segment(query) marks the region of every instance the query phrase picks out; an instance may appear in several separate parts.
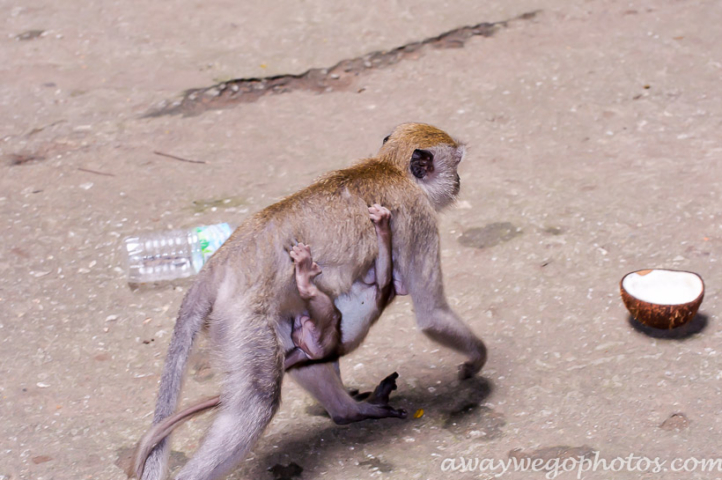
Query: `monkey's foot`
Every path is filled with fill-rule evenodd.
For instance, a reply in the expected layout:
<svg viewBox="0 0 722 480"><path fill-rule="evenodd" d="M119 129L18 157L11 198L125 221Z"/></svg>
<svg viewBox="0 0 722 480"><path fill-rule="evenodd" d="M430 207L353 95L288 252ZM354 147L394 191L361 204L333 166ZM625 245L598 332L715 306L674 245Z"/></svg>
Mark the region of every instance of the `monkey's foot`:
<svg viewBox="0 0 722 480"><path fill-rule="evenodd" d="M396 380L399 376L397 372L394 372L381 381L380 383L366 400L368 403L385 405L388 404L391 392L397 389Z"/></svg>
<svg viewBox="0 0 722 480"><path fill-rule="evenodd" d="M310 247L302 243L298 243L297 245L293 246L289 253L295 264L296 277L297 287L302 298L309 298L315 294L315 287L312 283L312 279L319 275L322 271L316 262L314 262L311 254Z"/></svg>
<svg viewBox="0 0 722 480"><path fill-rule="evenodd" d="M368 419L378 419L391 417L405 419L408 413L403 409L396 409L389 405L389 397L392 391L397 389L396 380L399 374L395 372L381 381L373 392L368 392L352 395L355 399L360 401L356 404L357 411L348 413L347 415L333 417L334 422L338 424L346 424Z"/></svg>

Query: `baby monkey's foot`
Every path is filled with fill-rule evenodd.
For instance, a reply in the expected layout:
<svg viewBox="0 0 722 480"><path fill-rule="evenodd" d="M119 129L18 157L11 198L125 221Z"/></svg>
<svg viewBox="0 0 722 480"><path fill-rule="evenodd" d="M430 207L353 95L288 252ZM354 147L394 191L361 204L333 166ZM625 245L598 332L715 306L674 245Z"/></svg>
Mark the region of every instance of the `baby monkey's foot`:
<svg viewBox="0 0 722 480"><path fill-rule="evenodd" d="M316 291L316 287L311 281L322 272L320 267L313 260L311 254L310 247L302 243L293 246L289 253L295 263L296 279L298 291L302 298L306 299L312 297Z"/></svg>
<svg viewBox="0 0 722 480"><path fill-rule="evenodd" d="M391 216L391 212L387 208L382 206L378 204L375 204L368 208L371 220L375 224L376 228L379 233L383 232L387 232L389 229L389 221Z"/></svg>

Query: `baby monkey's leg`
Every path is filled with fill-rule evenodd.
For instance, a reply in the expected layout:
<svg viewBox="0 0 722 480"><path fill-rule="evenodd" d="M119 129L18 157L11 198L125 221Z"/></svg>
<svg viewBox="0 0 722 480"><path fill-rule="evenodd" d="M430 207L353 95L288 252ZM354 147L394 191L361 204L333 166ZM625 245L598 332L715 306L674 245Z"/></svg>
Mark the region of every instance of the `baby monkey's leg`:
<svg viewBox="0 0 722 480"><path fill-rule="evenodd" d="M297 347L286 355L285 368L307 359L321 359L334 353L339 343L339 324L341 316L330 297L313 284L313 279L321 273L320 267L313 261L309 247L300 242L291 249L290 254L295 263L295 273L297 286L300 296L305 302L309 315L299 315L294 321L292 336L294 343Z"/></svg>

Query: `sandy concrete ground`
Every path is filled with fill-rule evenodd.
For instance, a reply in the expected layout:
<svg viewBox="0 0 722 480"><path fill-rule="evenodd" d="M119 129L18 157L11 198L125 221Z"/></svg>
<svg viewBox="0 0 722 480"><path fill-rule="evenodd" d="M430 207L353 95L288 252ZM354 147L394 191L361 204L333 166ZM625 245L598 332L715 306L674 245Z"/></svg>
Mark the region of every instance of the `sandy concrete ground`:
<svg viewBox="0 0 722 480"><path fill-rule="evenodd" d="M347 385L367 389L393 370L401 374L393 404L424 415L419 419L375 421L337 428L294 383L285 382L282 408L251 455L230 478L425 478L492 478L496 471L442 472L446 459L564 458L579 455L608 460L644 456L664 463L660 472L635 458L629 470L585 472L583 478L711 479L722 476L688 460L688 472L672 472L674 458L718 459L722 430L720 293L722 142L722 9L717 1L639 1L392 2L245 4L241 2L97 2L3 1L0 31L0 211L3 251L0 261L0 479L124 479L114 461L148 428L167 341L187 282L133 291L126 284L118 243L127 234L226 221L237 221L311 182L317 175L373 153L395 123L419 120L437 125L469 143L460 204L445 215L441 224L444 276L452 305L489 344L490 361L478 379L460 383L454 377L460 357L433 344L416 332L410 302L399 298L376 326L362 348L341 363ZM430 37L460 26L509 19L539 8L537 16L508 23L489 37L471 37L461 49L427 49L414 58L363 75L342 92L294 92L189 116L142 117L161 102L177 100L183 90L237 78L294 73ZM618 283L625 272L646 267L669 267L700 272L708 286L701 314L686 331L669 336L633 327L619 298ZM185 404L218 388L203 346L193 358L184 391ZM175 466L191 455L211 416L191 420L174 438ZM506 472L504 479L542 479L547 472ZM193 165L152 154L155 150L207 162ZM557 478L578 478L572 471Z"/></svg>

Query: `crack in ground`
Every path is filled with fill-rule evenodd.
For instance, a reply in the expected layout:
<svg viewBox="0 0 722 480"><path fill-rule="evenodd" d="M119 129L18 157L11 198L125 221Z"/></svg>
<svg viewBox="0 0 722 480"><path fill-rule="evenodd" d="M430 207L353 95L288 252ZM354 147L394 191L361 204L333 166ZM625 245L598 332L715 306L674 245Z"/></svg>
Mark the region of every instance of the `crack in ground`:
<svg viewBox="0 0 722 480"><path fill-rule="evenodd" d="M375 70L389 67L407 59L418 59L424 51L430 48L444 49L453 48L463 48L467 40L474 36L492 37L501 27L506 27L512 21L533 19L540 11L537 10L520 15L509 20L491 23L485 22L472 26L466 26L451 30L434 37L411 43L386 51L375 51L359 57L343 60L329 68L312 68L298 75L287 74L258 78L241 78L219 83L209 87L186 90L180 100L173 102L165 101L157 108L145 114L143 118L182 114L186 116L197 115L209 110L222 109L241 103L251 103L266 95L286 93L294 91L310 91L318 93L325 93L350 90L358 78Z"/></svg>

